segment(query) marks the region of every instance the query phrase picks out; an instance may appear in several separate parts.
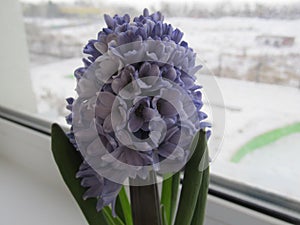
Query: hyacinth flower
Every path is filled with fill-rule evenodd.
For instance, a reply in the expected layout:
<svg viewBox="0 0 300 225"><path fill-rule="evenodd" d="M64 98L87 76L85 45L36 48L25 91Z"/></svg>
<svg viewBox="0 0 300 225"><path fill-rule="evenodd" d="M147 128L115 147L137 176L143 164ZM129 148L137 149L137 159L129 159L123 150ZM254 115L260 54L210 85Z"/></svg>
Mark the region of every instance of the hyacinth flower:
<svg viewBox="0 0 300 225"><path fill-rule="evenodd" d="M203 220L208 183L208 162L206 142L210 134L209 125L205 120L208 116L201 110L203 106L201 88L196 82L196 72L202 67L195 65L196 55L188 43L182 40L183 34L180 30L165 22L161 12L150 14L146 8L142 15L131 20L129 15L111 17L107 15L103 16L108 27L101 29L96 40L90 40L83 51L88 57L83 59L84 66L75 70L77 99L67 98L67 108L71 113L65 118L71 128L66 137L58 125L53 125L52 134L52 148L54 156L63 177L90 224L130 224L138 225L173 224L177 225L202 224ZM180 174L184 174L178 208L176 211L178 191L181 178ZM130 189L131 208L123 185L129 183ZM157 190L157 181L163 177L161 199Z"/></svg>

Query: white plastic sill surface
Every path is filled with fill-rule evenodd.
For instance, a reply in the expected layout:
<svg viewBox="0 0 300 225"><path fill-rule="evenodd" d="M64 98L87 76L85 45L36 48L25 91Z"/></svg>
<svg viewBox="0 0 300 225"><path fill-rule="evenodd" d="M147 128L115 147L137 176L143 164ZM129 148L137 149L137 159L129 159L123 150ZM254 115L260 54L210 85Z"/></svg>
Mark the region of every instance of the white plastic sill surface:
<svg viewBox="0 0 300 225"><path fill-rule="evenodd" d="M0 119L0 176L1 180L0 191L0 225L14 225L18 224L27 225L82 225L87 224L83 216L71 195L66 188L60 176L50 151L50 137L15 124L2 119ZM273 218L239 206L215 197L209 195L208 200L205 225L272 225L287 224Z"/></svg>

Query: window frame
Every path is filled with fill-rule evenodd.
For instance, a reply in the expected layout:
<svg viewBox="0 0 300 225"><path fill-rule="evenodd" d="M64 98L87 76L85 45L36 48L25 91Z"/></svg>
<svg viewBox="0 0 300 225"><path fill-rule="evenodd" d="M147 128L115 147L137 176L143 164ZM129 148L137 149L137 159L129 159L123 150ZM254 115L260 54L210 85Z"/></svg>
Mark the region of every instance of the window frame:
<svg viewBox="0 0 300 225"><path fill-rule="evenodd" d="M252 211L289 223L294 224L300 224L300 203L292 199L269 192L265 190L254 187L235 181L231 180L212 174L210 175L209 196L213 197L246 209ZM10 122L18 126L29 129L30 131L45 135L49 138L51 138L51 126L52 122L46 120L35 115L29 114L11 109L0 105L0 118ZM63 130L68 130L68 126L63 126Z"/></svg>

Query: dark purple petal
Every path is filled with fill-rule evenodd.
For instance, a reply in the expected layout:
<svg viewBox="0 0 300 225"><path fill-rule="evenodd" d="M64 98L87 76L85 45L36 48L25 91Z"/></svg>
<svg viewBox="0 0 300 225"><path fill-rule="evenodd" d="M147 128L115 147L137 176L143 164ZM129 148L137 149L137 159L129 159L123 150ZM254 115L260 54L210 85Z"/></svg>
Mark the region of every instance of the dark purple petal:
<svg viewBox="0 0 300 225"><path fill-rule="evenodd" d="M210 138L211 134L211 130L207 130L209 131L206 131L206 139L208 140ZM211 163L211 160L210 161Z"/></svg>
<svg viewBox="0 0 300 225"><path fill-rule="evenodd" d="M179 43L183 36L183 34L180 30L176 28L172 33L171 37L177 45Z"/></svg>
<svg viewBox="0 0 300 225"><path fill-rule="evenodd" d="M66 99L67 103L70 105L72 105L74 101L74 98L70 97Z"/></svg>
<svg viewBox="0 0 300 225"><path fill-rule="evenodd" d="M72 125L72 113L70 114L65 117L67 124Z"/></svg>
<svg viewBox="0 0 300 225"><path fill-rule="evenodd" d="M198 116L200 121L206 119L208 117L207 114L201 111L199 113L198 111Z"/></svg>
<svg viewBox="0 0 300 225"><path fill-rule="evenodd" d="M139 77L144 77L148 76L149 71L151 68L151 64L148 62L144 62L140 68L139 75Z"/></svg>
<svg viewBox="0 0 300 225"><path fill-rule="evenodd" d="M125 23L129 23L130 21L130 16L127 14L126 13L123 17L123 19Z"/></svg>
<svg viewBox="0 0 300 225"><path fill-rule="evenodd" d="M149 16L149 12L147 8L146 7L143 11L143 15L144 17L148 17Z"/></svg>
<svg viewBox="0 0 300 225"><path fill-rule="evenodd" d="M141 36L143 40L147 39L147 34L144 28L138 28L135 34L138 36Z"/></svg>
<svg viewBox="0 0 300 225"><path fill-rule="evenodd" d="M188 43L184 41L183 41L179 44L182 46L186 48L188 48Z"/></svg>
<svg viewBox="0 0 300 225"><path fill-rule="evenodd" d="M113 30L108 28L103 28L103 32L106 34L110 34L113 33Z"/></svg>

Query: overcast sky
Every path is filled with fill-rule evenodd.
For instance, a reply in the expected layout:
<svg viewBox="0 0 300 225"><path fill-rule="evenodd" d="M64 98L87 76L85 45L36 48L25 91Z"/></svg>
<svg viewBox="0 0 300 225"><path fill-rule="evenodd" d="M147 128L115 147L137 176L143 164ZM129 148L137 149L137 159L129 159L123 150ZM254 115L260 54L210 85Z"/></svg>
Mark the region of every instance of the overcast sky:
<svg viewBox="0 0 300 225"><path fill-rule="evenodd" d="M122 0L110 0L104 1L102 0L102 2L113 3L113 2L118 3L128 4L137 5L149 5L149 3L156 3L164 1L165 2L182 2L190 3L194 2L203 3L207 3L205 4L211 3L224 2L228 1L236 3L244 3L246 2L251 3L256 2L274 4L282 4L298 2L300 3L300 0L208 0L159 0L152 1L146 0L126 0L128 1ZM22 2L48 2L49 0L19 0ZM51 0L53 2L67 2L71 3L77 1L75 0ZM85 0L88 2L101 2L101 0Z"/></svg>

